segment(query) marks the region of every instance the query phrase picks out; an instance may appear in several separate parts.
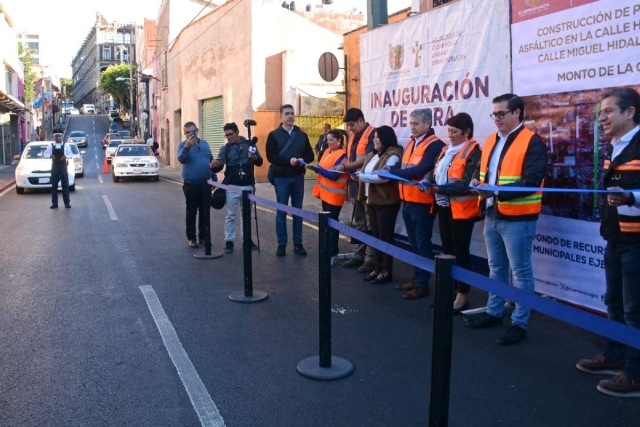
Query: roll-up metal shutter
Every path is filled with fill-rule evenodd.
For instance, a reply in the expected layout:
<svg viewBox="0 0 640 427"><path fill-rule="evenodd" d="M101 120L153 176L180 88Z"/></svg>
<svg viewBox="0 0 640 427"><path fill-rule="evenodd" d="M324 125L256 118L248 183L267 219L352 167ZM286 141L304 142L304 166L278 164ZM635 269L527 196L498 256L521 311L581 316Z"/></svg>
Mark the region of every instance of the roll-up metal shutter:
<svg viewBox="0 0 640 427"><path fill-rule="evenodd" d="M203 100L201 107L201 117L202 122L200 127L201 131L200 134L202 139L206 140L209 144L214 158L217 157L220 147L225 143L223 129L224 124L223 103L223 98L220 96Z"/></svg>

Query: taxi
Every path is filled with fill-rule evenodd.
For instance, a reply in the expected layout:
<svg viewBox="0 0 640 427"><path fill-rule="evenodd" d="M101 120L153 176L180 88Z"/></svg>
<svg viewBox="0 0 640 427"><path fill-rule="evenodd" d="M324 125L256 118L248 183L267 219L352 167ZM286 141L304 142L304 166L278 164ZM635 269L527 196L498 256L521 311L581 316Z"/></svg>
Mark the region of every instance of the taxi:
<svg viewBox="0 0 640 427"><path fill-rule="evenodd" d="M126 140L116 148L111 163L112 177L114 182L119 182L121 178L128 177L150 177L155 181L159 181L159 165L158 160L153 154L149 146L143 143L128 143Z"/></svg>
<svg viewBox="0 0 640 427"><path fill-rule="evenodd" d="M22 155L17 155L13 158L19 161L15 173L15 186L17 194L24 194L25 189L51 188L51 166L52 162L50 158L45 158L44 153L48 145L54 144L54 141L37 141L28 143L23 151ZM76 171L74 158L68 160L67 165L69 189L71 192L75 191L75 173ZM61 186L60 181L56 185Z"/></svg>

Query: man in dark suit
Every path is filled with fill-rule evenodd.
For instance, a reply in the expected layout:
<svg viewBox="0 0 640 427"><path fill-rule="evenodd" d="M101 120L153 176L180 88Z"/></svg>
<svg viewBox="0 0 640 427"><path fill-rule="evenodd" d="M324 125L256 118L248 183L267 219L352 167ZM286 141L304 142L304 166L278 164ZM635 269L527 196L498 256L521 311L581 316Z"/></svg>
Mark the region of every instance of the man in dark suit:
<svg viewBox="0 0 640 427"><path fill-rule="evenodd" d="M328 148L327 137L328 134L331 129L331 125L326 122L323 126L323 135L320 136L315 146L315 150L317 157L318 162L322 157L322 155L327 148Z"/></svg>

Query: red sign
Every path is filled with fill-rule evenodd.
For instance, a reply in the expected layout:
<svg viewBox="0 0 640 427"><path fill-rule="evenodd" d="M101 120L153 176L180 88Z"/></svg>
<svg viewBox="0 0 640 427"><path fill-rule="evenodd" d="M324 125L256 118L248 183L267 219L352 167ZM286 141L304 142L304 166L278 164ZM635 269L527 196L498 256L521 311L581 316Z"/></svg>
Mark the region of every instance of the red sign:
<svg viewBox="0 0 640 427"><path fill-rule="evenodd" d="M543 16L571 8L581 6L585 4L592 3L600 0L512 0L512 24Z"/></svg>

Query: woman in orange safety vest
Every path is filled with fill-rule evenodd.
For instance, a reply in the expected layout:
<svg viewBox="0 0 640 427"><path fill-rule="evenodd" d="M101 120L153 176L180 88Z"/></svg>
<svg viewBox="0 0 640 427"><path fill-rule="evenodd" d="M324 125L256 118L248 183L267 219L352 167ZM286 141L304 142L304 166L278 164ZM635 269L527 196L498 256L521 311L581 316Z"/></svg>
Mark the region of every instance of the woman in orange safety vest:
<svg viewBox="0 0 640 427"><path fill-rule="evenodd" d="M443 253L456 256L457 265L468 270L472 267L469 250L474 223L481 218L478 203L478 197L468 190L443 187L447 185L468 186L481 159L481 150L478 142L473 139L473 120L467 113L458 113L447 120L450 144L444 148L436 164L435 169L426 176L426 180L434 185L425 190L434 195L439 219L439 228ZM470 289L469 284L457 282L457 294L452 311L456 314L469 308L468 295Z"/></svg>
<svg viewBox="0 0 640 427"><path fill-rule="evenodd" d="M342 146L347 137L346 132L340 129L332 129L327 135L327 141L328 147L324 152L317 166L307 166L311 169L316 171L317 175L317 181L313 189L313 196L318 197L322 202L322 210L329 212L331 218L338 221L341 210L346 198L347 186L347 174L332 172L337 166L346 162L346 153ZM336 229L330 227L331 257L336 256L339 252L338 246L339 234Z"/></svg>

